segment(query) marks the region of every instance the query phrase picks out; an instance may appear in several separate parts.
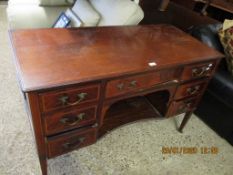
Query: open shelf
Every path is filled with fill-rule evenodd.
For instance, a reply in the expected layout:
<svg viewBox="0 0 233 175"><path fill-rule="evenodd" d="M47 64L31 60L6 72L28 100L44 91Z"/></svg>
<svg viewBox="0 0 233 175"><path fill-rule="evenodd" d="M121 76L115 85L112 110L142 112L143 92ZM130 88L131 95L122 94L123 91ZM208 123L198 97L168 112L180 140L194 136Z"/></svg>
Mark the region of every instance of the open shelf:
<svg viewBox="0 0 233 175"><path fill-rule="evenodd" d="M167 108L166 108L169 98L169 92L165 91L149 94L145 96L139 96L119 101L113 104L108 110L104 118L103 125L100 129L99 132L99 137L100 137L109 131L119 126L139 120L151 118L161 119L164 118L165 113Z"/></svg>

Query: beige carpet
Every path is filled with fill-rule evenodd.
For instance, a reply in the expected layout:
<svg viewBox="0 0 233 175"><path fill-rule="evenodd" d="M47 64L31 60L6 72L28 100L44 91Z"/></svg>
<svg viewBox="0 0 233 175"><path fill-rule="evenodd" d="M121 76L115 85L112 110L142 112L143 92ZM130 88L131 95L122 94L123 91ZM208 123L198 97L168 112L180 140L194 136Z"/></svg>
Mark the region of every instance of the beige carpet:
<svg viewBox="0 0 233 175"><path fill-rule="evenodd" d="M177 116L176 118L157 121L152 120L140 122L122 127L112 132L92 146L87 147L53 159L49 160L49 175L156 175L209 175L233 175L233 147L217 135L194 115L182 134L176 132L176 121L180 122L181 117ZM0 5L0 175L40 175L41 173L34 143L29 124L16 78L15 71L7 34L7 27L5 10L5 6ZM200 153L200 151L196 154L191 155L181 154L163 155L161 151L163 146L172 147L196 147L199 149L203 146L209 147L214 146L219 149L219 153L215 155L210 154L206 155Z"/></svg>

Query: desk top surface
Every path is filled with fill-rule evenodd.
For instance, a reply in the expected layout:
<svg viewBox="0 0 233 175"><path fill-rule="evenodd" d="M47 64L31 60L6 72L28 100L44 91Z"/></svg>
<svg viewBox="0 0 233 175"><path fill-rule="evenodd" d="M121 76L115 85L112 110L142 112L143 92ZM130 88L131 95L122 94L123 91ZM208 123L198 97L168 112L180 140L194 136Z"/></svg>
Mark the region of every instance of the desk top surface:
<svg viewBox="0 0 233 175"><path fill-rule="evenodd" d="M201 61L223 57L220 53L208 47L175 27L168 25L147 25L143 26L108 27L88 28L64 29L34 29L10 31L10 35L15 57L17 70L22 90L26 92L31 91L78 83L110 78L122 75L130 74L165 68Z"/></svg>

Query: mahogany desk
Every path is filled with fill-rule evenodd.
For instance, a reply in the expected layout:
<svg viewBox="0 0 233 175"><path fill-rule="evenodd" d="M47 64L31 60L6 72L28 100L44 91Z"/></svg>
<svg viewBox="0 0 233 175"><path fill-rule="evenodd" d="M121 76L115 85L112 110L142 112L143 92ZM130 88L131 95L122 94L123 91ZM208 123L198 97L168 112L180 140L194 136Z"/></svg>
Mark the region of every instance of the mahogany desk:
<svg viewBox="0 0 233 175"><path fill-rule="evenodd" d="M10 35L15 57L18 78L28 109L34 130L38 153L43 174L47 175L47 167L46 160L78 148L95 143L98 138L108 131L120 125L141 119L156 117L170 117L178 114L185 113L184 119L179 129L181 131L197 105L222 56L221 54L174 27L169 25L147 25L149 26L84 28L76 29L38 29L11 31Z"/></svg>

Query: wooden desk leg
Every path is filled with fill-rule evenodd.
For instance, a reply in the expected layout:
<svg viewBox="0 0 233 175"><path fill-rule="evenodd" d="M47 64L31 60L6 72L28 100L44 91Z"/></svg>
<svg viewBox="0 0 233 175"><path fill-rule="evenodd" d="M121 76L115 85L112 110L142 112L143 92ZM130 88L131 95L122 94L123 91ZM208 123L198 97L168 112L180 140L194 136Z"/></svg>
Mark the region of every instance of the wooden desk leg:
<svg viewBox="0 0 233 175"><path fill-rule="evenodd" d="M27 96L28 101L27 102L30 108L31 114L32 114L29 118L33 126L34 130L34 134L36 142L38 155L39 157L42 173L43 175L47 175L47 163L46 146L45 139L44 137L42 125L42 118L40 114L40 109L38 97L38 94L33 92L30 92Z"/></svg>
<svg viewBox="0 0 233 175"><path fill-rule="evenodd" d="M185 116L184 117L178 130L178 131L182 133L183 131L184 126L186 125L191 116L193 112L194 111L189 111L191 112L186 112Z"/></svg>
<svg viewBox="0 0 233 175"><path fill-rule="evenodd" d="M47 175L47 159L42 157L39 157L40 161L41 171L42 171L42 175Z"/></svg>

